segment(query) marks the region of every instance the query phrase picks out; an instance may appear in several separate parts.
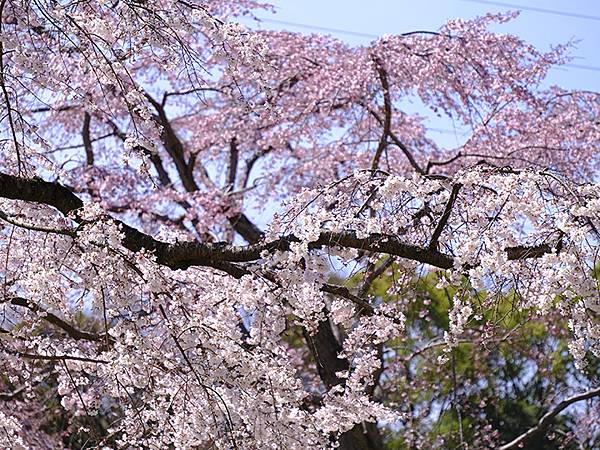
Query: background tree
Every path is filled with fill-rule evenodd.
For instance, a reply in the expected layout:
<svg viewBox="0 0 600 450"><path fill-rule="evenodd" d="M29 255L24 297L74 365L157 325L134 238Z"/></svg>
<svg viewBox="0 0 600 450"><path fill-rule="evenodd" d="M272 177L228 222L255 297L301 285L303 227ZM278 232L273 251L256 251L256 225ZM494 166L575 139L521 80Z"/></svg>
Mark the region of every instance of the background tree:
<svg viewBox="0 0 600 450"><path fill-rule="evenodd" d="M420 31L382 38L364 47L351 47L327 36L248 31L231 20L265 5L252 1L221 0L205 5L191 1L34 1L0 1L0 83L3 108L0 174L0 256L3 278L0 347L3 371L0 416L2 445L17 448L346 448L517 448L528 445L594 446L599 391L596 372L599 343L597 261L600 188L596 185L599 103L597 93L539 87L548 69L566 60L568 46L541 53L514 36L491 33L488 25L509 20L513 15L450 22L436 32ZM416 101L471 132L459 148L443 148L426 134L427 118L405 112L406 101Z"/></svg>
<svg viewBox="0 0 600 450"><path fill-rule="evenodd" d="M531 311L516 311L518 300L514 292L508 293L489 309L483 310L481 319L471 322L457 346L450 352L448 365L440 366L437 359L445 353L444 342L440 337L448 327L448 312L457 287L437 289L438 276L429 275L417 279L411 289L415 294L406 306L407 321L410 325L409 339L403 337L393 344L394 352L387 362L397 366L396 376L382 382L380 394L389 402L395 401L405 406L409 425L390 435L389 448L431 448L437 444L447 448L461 448L465 442L486 448L493 447L496 441L509 442L536 426L549 405L577 387L582 390L598 384L597 360L592 359L584 372L577 369L568 350L569 330L559 316L551 320L531 317ZM593 408L560 415L549 427L541 429L530 437L522 448L587 448L594 448L594 443L580 444L577 440L580 419L593 420L597 413ZM372 295L386 301L397 302L399 298L387 298L398 269L392 265L372 287Z"/></svg>

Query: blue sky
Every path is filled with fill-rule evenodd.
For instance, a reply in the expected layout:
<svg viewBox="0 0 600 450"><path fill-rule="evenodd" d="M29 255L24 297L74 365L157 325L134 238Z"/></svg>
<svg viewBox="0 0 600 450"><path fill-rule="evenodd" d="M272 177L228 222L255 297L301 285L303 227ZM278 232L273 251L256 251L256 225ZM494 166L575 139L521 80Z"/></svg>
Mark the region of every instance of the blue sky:
<svg viewBox="0 0 600 450"><path fill-rule="evenodd" d="M498 32L516 34L542 51L553 45L564 43L574 39L579 41L574 51L572 64L598 68L594 70L572 67L553 69L547 82L560 85L567 88L600 91L600 0L502 0L486 2L468 0L270 0L276 8L276 14L260 13L260 17L267 19L259 27L271 29L283 29L301 32L321 32L321 30L294 26L274 21L303 24L312 26L343 30L375 36L400 33L420 29L435 30L448 20L456 18L472 18L486 13L520 9L515 7L499 6L491 3L515 4L530 8L554 10L570 14L592 16L588 19L535 11L523 10L520 17L510 23L497 27ZM373 37L323 31L349 43L362 44L370 42Z"/></svg>

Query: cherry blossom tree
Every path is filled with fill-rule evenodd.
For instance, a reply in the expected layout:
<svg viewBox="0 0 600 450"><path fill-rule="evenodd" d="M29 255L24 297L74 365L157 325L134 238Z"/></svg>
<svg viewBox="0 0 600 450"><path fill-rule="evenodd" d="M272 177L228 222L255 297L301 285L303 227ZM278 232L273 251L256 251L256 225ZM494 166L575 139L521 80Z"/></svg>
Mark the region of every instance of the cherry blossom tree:
<svg viewBox="0 0 600 450"><path fill-rule="evenodd" d="M521 448L544 437L567 409L576 423L568 438L583 445L597 433L600 332L597 271L600 187L596 182L600 103L597 93L543 87L547 70L568 60L569 44L542 53L516 37L489 32L490 25L509 21L515 14L451 21L437 31L412 31L355 48L328 36L249 30L236 23L236 18L270 6L251 0L215 0L206 5L192 0L34 0L0 0L1 157L0 162L0 255L2 279L0 442L6 448L192 449L447 448L449 438L464 448ZM529 363L519 373L521 383L534 374L563 382L539 402L539 420L516 434L504 433L485 404L494 396L489 372L512 362L503 348ZM428 123L437 115L469 134L457 148L448 148L428 135ZM560 350L557 343L565 343L563 373L550 378L547 352ZM448 437L430 427L446 410L456 417ZM539 347L518 346L516 335L539 337ZM467 409L458 397L476 399L481 407ZM410 103L422 105L427 114L411 112Z"/></svg>

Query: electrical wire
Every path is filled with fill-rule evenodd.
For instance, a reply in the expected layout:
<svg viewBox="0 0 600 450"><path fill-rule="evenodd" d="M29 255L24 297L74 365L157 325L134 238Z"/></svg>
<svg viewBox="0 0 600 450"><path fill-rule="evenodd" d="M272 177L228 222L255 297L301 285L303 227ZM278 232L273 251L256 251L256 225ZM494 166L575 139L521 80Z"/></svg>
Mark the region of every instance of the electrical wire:
<svg viewBox="0 0 600 450"><path fill-rule="evenodd" d="M460 1L488 5L505 7L512 8L516 8L521 10L557 15L565 17L571 17L581 19L585 19L589 20L600 21L600 16L596 16L590 15L550 9L536 7L518 4L508 3L495 1L485 0L462 0Z"/></svg>
<svg viewBox="0 0 600 450"><path fill-rule="evenodd" d="M292 22L266 18L258 19L262 22L294 27L298 28L332 33L372 39L376 39L380 36L373 34L359 32L348 30L333 28L319 26L302 23ZM566 63L557 67L565 67L573 69L593 71L600 72L600 67L587 65ZM491 3L483 0L461 0L465 1L481 3ZM492 2L496 4L500 2Z"/></svg>

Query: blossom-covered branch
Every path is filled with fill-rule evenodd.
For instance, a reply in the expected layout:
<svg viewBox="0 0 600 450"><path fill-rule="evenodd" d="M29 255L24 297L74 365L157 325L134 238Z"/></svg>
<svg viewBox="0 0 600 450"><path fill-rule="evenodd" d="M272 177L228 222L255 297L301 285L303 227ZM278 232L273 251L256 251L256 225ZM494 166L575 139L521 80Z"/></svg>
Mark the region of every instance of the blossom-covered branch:
<svg viewBox="0 0 600 450"><path fill-rule="evenodd" d="M204 266L222 269L237 277L249 273L241 268L221 263L237 263L252 262L260 259L267 253L289 250L290 244L301 242L295 235L287 235L277 239L244 246L236 246L219 243L186 242L170 244L157 240L119 221L116 221L124 234L123 245L128 249L135 252L143 249L154 254L157 262L172 268L186 268L192 266ZM433 248L431 243L427 248L405 243L397 236L378 233L373 233L365 237L359 237L355 231L344 231L340 232L322 231L316 239L308 242L308 248L314 249L324 247L343 247L392 255L444 269L454 268L454 261L452 257ZM7 198L46 204L54 207L66 215L70 215L78 222L84 222L78 215L77 210L83 207L83 202L67 188L56 183L20 178L5 174L0 174L0 196ZM531 246L511 246L505 248L508 260L515 260L540 257L560 248L562 244L558 241L552 244L542 244ZM458 183L453 189L447 205L433 234L431 242L436 243L449 216L460 185Z"/></svg>

